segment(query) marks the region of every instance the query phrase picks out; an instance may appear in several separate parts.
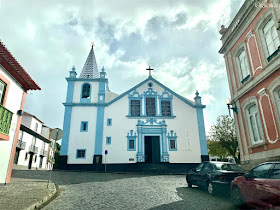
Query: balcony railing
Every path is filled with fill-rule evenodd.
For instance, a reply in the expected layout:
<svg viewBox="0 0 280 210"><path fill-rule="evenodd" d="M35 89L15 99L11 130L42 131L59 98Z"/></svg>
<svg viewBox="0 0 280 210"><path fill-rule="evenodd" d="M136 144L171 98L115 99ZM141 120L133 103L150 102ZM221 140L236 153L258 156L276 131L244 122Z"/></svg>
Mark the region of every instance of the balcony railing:
<svg viewBox="0 0 280 210"><path fill-rule="evenodd" d="M38 147L34 146L35 145L30 145L29 148L29 152L36 154L38 153Z"/></svg>
<svg viewBox="0 0 280 210"><path fill-rule="evenodd" d="M45 156L46 157L47 155L47 151L43 149L41 149L40 152L39 156L40 155L41 156Z"/></svg>
<svg viewBox="0 0 280 210"><path fill-rule="evenodd" d="M11 124L13 113L1 105L0 106L0 133L4 134L5 135L9 135L9 132Z"/></svg>
<svg viewBox="0 0 280 210"><path fill-rule="evenodd" d="M17 143L17 148L22 149L20 150L24 150L26 146L26 142L22 141L23 140L18 140Z"/></svg>

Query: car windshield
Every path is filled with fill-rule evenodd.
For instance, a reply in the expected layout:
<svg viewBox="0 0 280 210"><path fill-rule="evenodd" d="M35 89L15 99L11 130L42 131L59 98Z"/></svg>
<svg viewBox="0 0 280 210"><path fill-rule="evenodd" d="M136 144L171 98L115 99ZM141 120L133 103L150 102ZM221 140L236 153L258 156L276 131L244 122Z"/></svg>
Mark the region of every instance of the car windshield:
<svg viewBox="0 0 280 210"><path fill-rule="evenodd" d="M217 170L221 170L234 171L245 171L237 164L232 164L220 163L217 163L213 164L215 169Z"/></svg>

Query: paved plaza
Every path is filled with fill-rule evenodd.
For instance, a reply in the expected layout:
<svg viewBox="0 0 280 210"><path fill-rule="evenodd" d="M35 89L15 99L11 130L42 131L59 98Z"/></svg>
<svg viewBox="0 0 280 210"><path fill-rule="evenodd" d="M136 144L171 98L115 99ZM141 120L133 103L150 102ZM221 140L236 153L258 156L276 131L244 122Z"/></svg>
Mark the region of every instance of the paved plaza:
<svg viewBox="0 0 280 210"><path fill-rule="evenodd" d="M87 172L79 172L57 171L52 171L52 181L57 184L59 188L57 197L46 205L44 209L121 209L216 209L235 209L231 203L228 195L211 196L205 191L198 188L187 188L184 175L154 175L132 174L99 173ZM15 178L47 180L49 173L46 171L29 171L15 170L12 175Z"/></svg>

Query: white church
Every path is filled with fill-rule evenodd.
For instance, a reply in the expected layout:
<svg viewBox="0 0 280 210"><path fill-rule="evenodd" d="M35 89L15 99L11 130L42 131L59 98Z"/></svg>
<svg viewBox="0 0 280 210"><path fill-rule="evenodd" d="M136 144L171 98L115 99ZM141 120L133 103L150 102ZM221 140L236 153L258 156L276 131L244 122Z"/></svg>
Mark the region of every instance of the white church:
<svg viewBox="0 0 280 210"><path fill-rule="evenodd" d="M108 87L108 81L104 67L98 72L94 51L92 47L79 77L73 67L67 80L68 84L65 106L64 123L63 127L64 135L62 142L59 163L59 167L64 169L89 170L104 170L105 162L108 171L139 171L149 165L158 165L160 170L189 169L196 164L209 159L207 148L203 112L204 106L197 91L194 101L188 99L176 93L151 76L151 71L147 79L141 82L122 94L118 95L110 91Z"/></svg>

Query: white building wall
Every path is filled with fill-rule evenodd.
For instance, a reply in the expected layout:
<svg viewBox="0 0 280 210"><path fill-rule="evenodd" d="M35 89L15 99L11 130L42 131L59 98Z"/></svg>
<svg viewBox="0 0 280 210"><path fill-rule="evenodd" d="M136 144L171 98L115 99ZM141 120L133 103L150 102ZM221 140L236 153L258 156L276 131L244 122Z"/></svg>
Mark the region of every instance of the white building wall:
<svg viewBox="0 0 280 210"><path fill-rule="evenodd" d="M72 110L70 130L69 138L68 151L68 164L92 164L93 162L94 151L95 147L95 143L96 123L97 107L81 107L73 106ZM76 153L77 149L86 149L86 158L84 159L77 159L76 157ZM88 121L88 131L86 132L82 132L80 131L81 127L81 122L83 121Z"/></svg>
<svg viewBox="0 0 280 210"><path fill-rule="evenodd" d="M22 119L21 124L25 125L25 126L30 128L31 126L32 116L24 115L23 115Z"/></svg>
<svg viewBox="0 0 280 210"><path fill-rule="evenodd" d="M0 140L0 183L5 183L9 165L12 149L14 141L14 136L16 131L17 121L18 119L17 112L20 108L22 100L22 97L24 92L21 86L9 75L8 75L1 65L0 67L0 74L2 74L9 82L10 80L10 86L8 92L6 90L7 98L5 106L5 107L13 113L9 135L9 139L8 141L4 140Z"/></svg>

